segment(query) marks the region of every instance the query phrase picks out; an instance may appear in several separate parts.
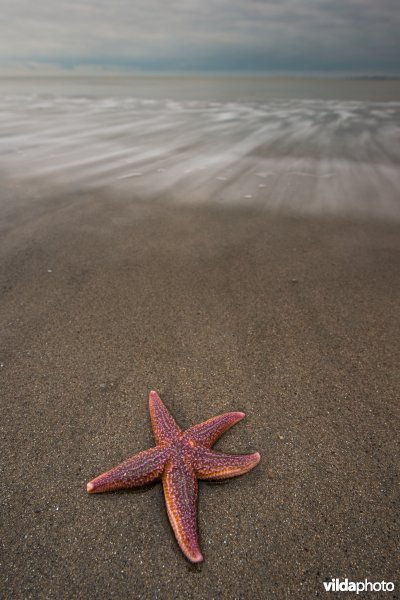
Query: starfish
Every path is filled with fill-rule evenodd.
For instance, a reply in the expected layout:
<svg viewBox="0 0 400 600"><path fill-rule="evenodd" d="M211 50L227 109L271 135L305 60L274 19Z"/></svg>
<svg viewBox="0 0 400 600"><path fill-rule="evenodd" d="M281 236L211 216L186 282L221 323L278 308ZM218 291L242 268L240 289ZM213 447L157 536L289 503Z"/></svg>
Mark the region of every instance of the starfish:
<svg viewBox="0 0 400 600"><path fill-rule="evenodd" d="M216 480L234 477L246 473L257 465L260 459L260 453L241 455L224 454L210 449L223 433L245 417L243 412L231 412L214 417L183 432L176 423L174 419L156 392L151 390L149 397L150 415L156 446L135 455L91 481L87 485L87 492L97 493L120 489L126 489L144 485L162 478L165 499L168 516L179 546L187 558L194 563L202 562L203 558L199 545L197 521L198 479Z"/></svg>

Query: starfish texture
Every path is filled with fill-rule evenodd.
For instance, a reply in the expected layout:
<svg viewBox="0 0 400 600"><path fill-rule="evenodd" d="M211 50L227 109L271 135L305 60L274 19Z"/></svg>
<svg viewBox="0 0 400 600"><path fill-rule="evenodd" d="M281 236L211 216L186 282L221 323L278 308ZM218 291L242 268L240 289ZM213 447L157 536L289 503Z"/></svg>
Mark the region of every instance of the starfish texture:
<svg viewBox="0 0 400 600"><path fill-rule="evenodd" d="M161 478L163 486L168 516L180 548L191 562L196 563L203 560L199 544L197 522L198 479L216 480L234 477L247 472L256 466L260 459L260 454L232 455L213 451L211 447L223 433L245 417L243 412L226 413L194 426L184 432L179 428L174 419L156 392L152 391L149 397L149 404L151 420L156 446L135 455L88 483L87 490L90 494L141 486Z"/></svg>

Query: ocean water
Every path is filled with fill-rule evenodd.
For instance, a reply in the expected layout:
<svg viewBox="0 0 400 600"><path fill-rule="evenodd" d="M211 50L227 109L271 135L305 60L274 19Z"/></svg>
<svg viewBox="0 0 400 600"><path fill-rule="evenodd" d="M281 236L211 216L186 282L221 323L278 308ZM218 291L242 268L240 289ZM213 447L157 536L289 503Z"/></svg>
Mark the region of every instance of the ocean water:
<svg viewBox="0 0 400 600"><path fill-rule="evenodd" d="M307 214L328 214L399 220L400 214L400 81L234 77L154 77L118 77L0 78L0 173L7 181L48 183L50 187L59 185L70 190L103 187L143 199L188 204L215 204L229 206L256 206L262 209Z"/></svg>

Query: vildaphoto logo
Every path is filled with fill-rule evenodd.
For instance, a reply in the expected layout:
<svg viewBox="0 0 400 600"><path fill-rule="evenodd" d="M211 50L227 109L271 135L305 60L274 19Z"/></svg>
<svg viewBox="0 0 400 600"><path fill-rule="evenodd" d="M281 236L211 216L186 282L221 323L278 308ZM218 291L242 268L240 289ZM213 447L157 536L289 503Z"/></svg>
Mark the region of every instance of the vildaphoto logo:
<svg viewBox="0 0 400 600"><path fill-rule="evenodd" d="M355 592L359 594L363 592L389 592L393 591L395 586L393 582L379 581L381 582L371 582L366 579L363 581L351 581L347 578L340 580L339 578L335 578L330 581L323 582L326 592Z"/></svg>

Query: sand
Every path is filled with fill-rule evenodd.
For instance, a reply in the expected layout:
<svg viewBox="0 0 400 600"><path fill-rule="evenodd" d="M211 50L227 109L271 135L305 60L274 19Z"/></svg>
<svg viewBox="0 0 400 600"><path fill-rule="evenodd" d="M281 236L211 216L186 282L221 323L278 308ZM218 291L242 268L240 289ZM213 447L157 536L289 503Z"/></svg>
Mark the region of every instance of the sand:
<svg viewBox="0 0 400 600"><path fill-rule="evenodd" d="M398 224L276 215L249 209L183 207L119 197L104 190L70 193L7 183L1 193L1 332L2 472L1 595L5 598L158 598L298 598L327 597L322 583L334 577L395 582L398 595L399 430L398 323L400 228ZM263 460L253 472L224 484L200 484L199 522L204 564L195 567L187 562L178 548L166 516L160 483L140 491L89 496L85 483L123 459L153 444L147 405L148 390L157 390L183 429L224 411L243 410L248 417L224 436L215 448L240 453L259 451Z"/></svg>

